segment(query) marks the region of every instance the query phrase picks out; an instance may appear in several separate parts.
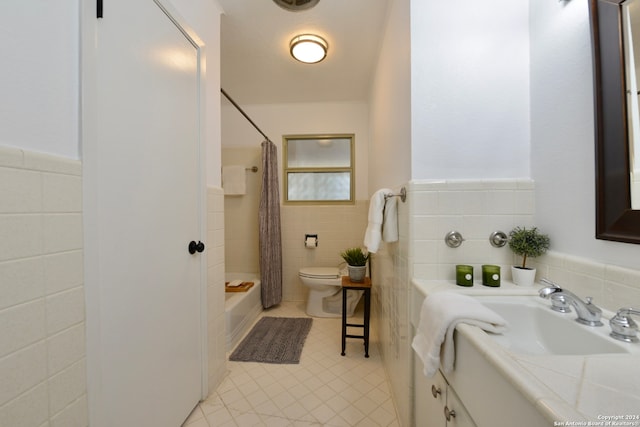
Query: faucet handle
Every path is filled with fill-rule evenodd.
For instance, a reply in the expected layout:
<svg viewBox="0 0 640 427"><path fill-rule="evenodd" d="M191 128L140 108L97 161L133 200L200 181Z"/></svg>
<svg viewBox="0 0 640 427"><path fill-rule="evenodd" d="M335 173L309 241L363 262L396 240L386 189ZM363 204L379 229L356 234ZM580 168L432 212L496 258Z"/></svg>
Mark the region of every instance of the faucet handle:
<svg viewBox="0 0 640 427"><path fill-rule="evenodd" d="M630 316L631 314L640 315L640 310L632 308L622 308L617 311L615 316L610 319L610 323L611 331L610 336L616 339L626 342L638 342L639 340L636 335L638 331L638 325Z"/></svg>
<svg viewBox="0 0 640 427"><path fill-rule="evenodd" d="M564 295L559 295L555 294L550 297L551 303L551 309L557 312L564 313L570 313L571 311L570 305L567 299Z"/></svg>
<svg viewBox="0 0 640 427"><path fill-rule="evenodd" d="M596 305L592 303L593 299L591 296L586 296L585 298L586 304L591 306L593 310L599 311L601 312L600 308L596 306Z"/></svg>
<svg viewBox="0 0 640 427"><path fill-rule="evenodd" d="M545 284L552 287L556 288L560 288L560 286L554 282L546 278L541 278L540 281Z"/></svg>
<svg viewBox="0 0 640 427"><path fill-rule="evenodd" d="M601 316L602 311L598 306L592 303L593 299L592 297L588 296L584 298L586 299L585 300L587 305L590 306L590 311L595 314L596 313L600 314Z"/></svg>

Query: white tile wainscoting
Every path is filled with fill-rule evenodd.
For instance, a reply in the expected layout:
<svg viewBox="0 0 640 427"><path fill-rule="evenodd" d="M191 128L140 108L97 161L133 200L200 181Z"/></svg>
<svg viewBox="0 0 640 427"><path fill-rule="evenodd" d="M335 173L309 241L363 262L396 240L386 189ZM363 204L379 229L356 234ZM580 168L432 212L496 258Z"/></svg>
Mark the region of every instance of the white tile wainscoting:
<svg viewBox="0 0 640 427"><path fill-rule="evenodd" d="M226 346L224 305L225 297L224 289L225 275L225 222L224 193L222 189L210 187L207 191L207 238L206 242L207 266L207 292L206 296L207 312L207 356L208 392L214 391L221 381L226 372Z"/></svg>
<svg viewBox="0 0 640 427"><path fill-rule="evenodd" d="M16 427L24 426L79 427L88 425L85 362L85 317L83 271L82 195L82 171L80 161L0 146L0 384L0 425Z"/></svg>
<svg viewBox="0 0 640 427"><path fill-rule="evenodd" d="M415 181L410 184L411 211L410 220L410 234L411 238L410 263L413 267L412 277L423 279L455 279L455 264L473 264L478 275L481 264L494 264L502 266L504 277L510 277L510 267L515 259L508 247L494 248L489 241L489 237L494 230L507 233L516 226L534 226L534 182L527 179L515 179L513 180L465 180L443 181ZM449 248L444 241L445 235L451 231L459 231L465 240L459 248Z"/></svg>
<svg viewBox="0 0 640 427"><path fill-rule="evenodd" d="M519 260L507 247L495 248L489 244L489 235L494 231L502 231L508 234L514 226L535 226L534 182L526 179L510 180L456 181L419 181L410 183L410 268L414 268L410 275L415 278L454 280L454 265L460 263L478 266L488 263L500 265L503 269L503 277L510 278L510 266ZM537 278L546 277L582 296L592 296L599 305L612 311L624 306L640 307L640 270L621 267L550 250L546 255L528 261L528 265L538 268ZM460 231L466 240L459 248L453 249L446 246L443 239L446 233L452 230Z"/></svg>
<svg viewBox="0 0 640 427"><path fill-rule="evenodd" d="M544 276L555 282L561 287L565 287L581 297L592 296L594 304L613 312L623 307L633 307L640 308L640 270L631 269L598 262L587 259L552 251L548 253L534 260L531 265L537 268L537 280Z"/></svg>
<svg viewBox="0 0 640 427"><path fill-rule="evenodd" d="M404 397L410 388L410 374L408 369L410 337L408 315L408 294L411 278L454 280L454 265L460 263L475 265L476 274L480 273L479 267L484 263L499 264L503 269L503 277L510 279L510 267L517 259L507 247L495 248L488 243L490 234L498 230L508 233L515 226L533 226L535 213L534 182L529 179L512 179L507 180L473 180L413 181L406 184L408 192L407 201L399 204L400 242L392 244L384 244L375 256L373 301L374 313L373 321L380 338L380 350L398 406L399 417L406 425L410 416ZM623 306L640 306L640 271L610 265L551 251L545 255L530 262L539 268L538 277L548 277L582 296L593 296L595 301L611 311ZM459 231L465 239L461 247L454 249L447 247L444 241L445 234L453 230Z"/></svg>

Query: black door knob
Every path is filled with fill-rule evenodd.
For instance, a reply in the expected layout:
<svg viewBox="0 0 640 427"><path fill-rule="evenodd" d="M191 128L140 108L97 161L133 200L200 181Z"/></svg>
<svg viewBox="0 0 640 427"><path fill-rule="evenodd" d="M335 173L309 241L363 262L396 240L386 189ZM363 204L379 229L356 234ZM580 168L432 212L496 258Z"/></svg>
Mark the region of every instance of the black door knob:
<svg viewBox="0 0 640 427"><path fill-rule="evenodd" d="M198 252L200 253L204 251L205 247L204 243L200 241L196 243L195 241L191 241L188 246L188 250L190 254L194 255L197 251Z"/></svg>

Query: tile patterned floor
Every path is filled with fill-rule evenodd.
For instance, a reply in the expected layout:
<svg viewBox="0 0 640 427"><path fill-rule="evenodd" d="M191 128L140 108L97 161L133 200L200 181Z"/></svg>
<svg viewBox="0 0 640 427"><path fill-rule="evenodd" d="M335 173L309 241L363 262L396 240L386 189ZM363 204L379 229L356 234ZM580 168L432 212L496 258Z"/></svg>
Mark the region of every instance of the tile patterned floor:
<svg viewBox="0 0 640 427"><path fill-rule="evenodd" d="M347 340L346 356L340 357L341 319L314 318L312 328L306 340L299 365L279 365L248 362L227 362L228 374L218 388L192 412L183 427L318 426L342 427L371 426L395 427L399 426L387 379L375 339L370 342L370 358L364 358L363 340L353 339ZM303 303L282 303L277 307L263 312L262 316L299 317L306 316ZM356 312L356 318L361 315L361 309Z"/></svg>

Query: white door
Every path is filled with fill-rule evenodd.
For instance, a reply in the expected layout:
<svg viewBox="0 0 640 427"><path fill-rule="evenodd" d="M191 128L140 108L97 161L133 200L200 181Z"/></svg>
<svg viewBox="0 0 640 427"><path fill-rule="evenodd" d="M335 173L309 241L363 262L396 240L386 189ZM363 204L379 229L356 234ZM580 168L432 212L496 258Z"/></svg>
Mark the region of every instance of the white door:
<svg viewBox="0 0 640 427"><path fill-rule="evenodd" d="M86 235L88 355L91 418L97 425L110 427L133 426L175 427L181 424L201 398L202 382L201 287L203 259L201 253L189 254L189 242L202 240L200 144L199 133L200 56L197 44L186 35L166 10L153 0L104 0L104 16L95 23L95 93L89 101L95 109L95 141L85 141L85 204Z"/></svg>

